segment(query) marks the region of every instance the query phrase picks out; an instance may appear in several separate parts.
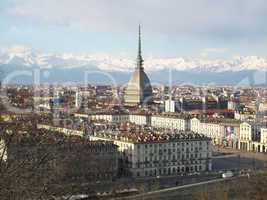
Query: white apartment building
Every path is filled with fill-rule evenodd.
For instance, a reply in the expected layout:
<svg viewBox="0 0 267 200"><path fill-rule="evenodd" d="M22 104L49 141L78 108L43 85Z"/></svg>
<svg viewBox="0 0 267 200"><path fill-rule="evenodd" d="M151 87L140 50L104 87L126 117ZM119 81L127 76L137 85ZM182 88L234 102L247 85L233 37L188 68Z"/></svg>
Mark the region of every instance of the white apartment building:
<svg viewBox="0 0 267 200"><path fill-rule="evenodd" d="M266 152L267 142L267 129L265 124L259 124L251 122L243 122L240 126L240 130L239 147L241 150L259 152Z"/></svg>
<svg viewBox="0 0 267 200"><path fill-rule="evenodd" d="M108 131L104 131L100 132L95 132L90 135L90 140L104 140L113 141L118 147L123 165L123 169L131 176L136 177L161 176L178 175L189 173L208 171L212 169L211 154L211 140L203 135L191 132L186 132L178 134L168 134L170 135L154 134L148 133L139 135L134 133L124 134L118 134L108 133Z"/></svg>
<svg viewBox="0 0 267 200"><path fill-rule="evenodd" d="M88 115L90 121L91 120L102 120L108 122L116 123L129 122L129 115L127 114L115 114L112 113L108 114L94 114Z"/></svg>
<svg viewBox="0 0 267 200"><path fill-rule="evenodd" d="M171 112L173 113L178 111L180 106L179 107L179 103L178 101L170 100L171 99L164 101L164 111L167 112Z"/></svg>
<svg viewBox="0 0 267 200"><path fill-rule="evenodd" d="M189 118L185 116L185 117L173 115L152 115L151 118L151 126L154 127L159 128L174 129L186 131L186 130L190 130L190 120Z"/></svg>
<svg viewBox="0 0 267 200"><path fill-rule="evenodd" d="M132 123L134 123L138 125L150 125L151 123L151 115L143 114L129 114L129 121Z"/></svg>
<svg viewBox="0 0 267 200"><path fill-rule="evenodd" d="M202 119L194 118L192 119L191 120L191 130L205 135L206 136L211 138L213 143L213 144L220 145L230 146L233 148L238 148L239 131L240 127L240 122L236 120L222 119L214 119L216 118L208 119Z"/></svg>
<svg viewBox="0 0 267 200"><path fill-rule="evenodd" d="M225 136L222 136L222 133L220 125L216 123L206 122L196 118L192 118L194 119L191 119L191 131L192 131L203 134L206 136L211 138L213 143L216 144L220 144L222 139Z"/></svg>
<svg viewBox="0 0 267 200"><path fill-rule="evenodd" d="M118 123L129 122L134 123L138 125L151 125L151 115L143 113L132 113L128 114L124 113L124 114L113 113L89 114L85 114L75 113L74 115L75 117L87 119L92 120L102 120L108 122L114 123Z"/></svg>
<svg viewBox="0 0 267 200"><path fill-rule="evenodd" d="M89 120L102 120L108 122L116 123L129 122L134 123L138 125L146 125L158 128L174 129L179 130L190 130L190 120L187 116L167 115L166 114L162 115L138 114L140 113L121 114L117 114L109 113L111 114L106 113L108 114L94 114L88 115ZM84 117L80 114L75 114L75 116L80 117Z"/></svg>
<svg viewBox="0 0 267 200"><path fill-rule="evenodd" d="M244 122L240 124L240 130L239 145L239 149L249 151L251 150L252 138L252 125L250 123Z"/></svg>

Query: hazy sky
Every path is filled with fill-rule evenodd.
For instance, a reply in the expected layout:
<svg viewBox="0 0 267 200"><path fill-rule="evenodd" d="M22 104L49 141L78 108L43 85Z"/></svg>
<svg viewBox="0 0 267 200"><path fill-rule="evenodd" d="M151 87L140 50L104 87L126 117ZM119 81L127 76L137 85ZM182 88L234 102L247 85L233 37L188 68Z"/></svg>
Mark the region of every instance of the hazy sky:
<svg viewBox="0 0 267 200"><path fill-rule="evenodd" d="M145 0L0 0L0 46L9 47L15 45L24 45L36 49L52 52L80 52L122 54L132 56L136 54L138 22L142 24L144 56L173 57L178 56L220 58L229 57L237 55L251 55L266 56L267 52L267 5L266 0Z"/></svg>

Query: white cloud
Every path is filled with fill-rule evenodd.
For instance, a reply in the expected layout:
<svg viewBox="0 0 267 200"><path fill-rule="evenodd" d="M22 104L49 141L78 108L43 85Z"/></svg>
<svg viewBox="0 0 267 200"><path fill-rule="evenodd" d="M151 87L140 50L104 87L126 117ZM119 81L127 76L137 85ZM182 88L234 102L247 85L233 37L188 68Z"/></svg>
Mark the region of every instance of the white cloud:
<svg viewBox="0 0 267 200"><path fill-rule="evenodd" d="M221 1L209 0L169 0L165 1L159 0L117 0L115 1L107 0L25 0L14 0L14 6L9 8L8 14L16 17L20 19L26 19L38 23L42 23L67 26L77 28L93 30L102 30L106 31L123 30L131 30L136 28L136 24L140 22L146 26L146 29L152 32L168 34L191 34L200 36L205 35L211 37L217 36L224 37L265 35L267 31L265 20L267 17L267 5L265 0L225 0Z"/></svg>

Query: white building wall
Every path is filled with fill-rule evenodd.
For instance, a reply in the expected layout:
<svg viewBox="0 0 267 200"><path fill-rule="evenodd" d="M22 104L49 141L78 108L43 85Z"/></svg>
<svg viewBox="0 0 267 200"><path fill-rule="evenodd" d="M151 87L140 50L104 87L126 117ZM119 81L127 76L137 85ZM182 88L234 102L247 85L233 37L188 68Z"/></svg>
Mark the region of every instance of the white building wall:
<svg viewBox="0 0 267 200"><path fill-rule="evenodd" d="M133 123L140 125L150 125L150 119L149 121L150 116L148 115L131 114L130 114L129 116L129 120L132 124Z"/></svg>
<svg viewBox="0 0 267 200"><path fill-rule="evenodd" d="M224 132L220 124L212 123L201 122L199 119L195 118L194 118L192 119L191 120L191 124L190 122L191 127L191 131L203 134L206 136L211 138L214 144L221 144L222 140L224 136Z"/></svg>
<svg viewBox="0 0 267 200"><path fill-rule="evenodd" d="M240 124L240 128L239 145L239 149L249 151L251 150L252 136L253 132L252 134L252 126L248 123L244 122Z"/></svg>
<svg viewBox="0 0 267 200"><path fill-rule="evenodd" d="M129 115L125 114L95 114L93 115L89 115L89 119L96 120L103 120L108 122L117 123L128 122L129 120Z"/></svg>
<svg viewBox="0 0 267 200"><path fill-rule="evenodd" d="M151 119L151 125L152 127L165 128L171 129L184 130L188 130L190 126L190 120L178 118L162 116L152 116Z"/></svg>
<svg viewBox="0 0 267 200"><path fill-rule="evenodd" d="M134 177L161 176L174 175L179 174L196 172L201 171L210 171L212 167L211 156L211 145L210 141L203 140L181 141L173 141L162 143L132 143L126 140L124 141L112 140L108 138L102 138L94 136L90 136L90 140L105 140L114 141L114 145L115 144L119 146L118 151L123 152L124 159L128 159L131 163L129 170Z"/></svg>
<svg viewBox="0 0 267 200"><path fill-rule="evenodd" d="M172 100L166 100L164 103L165 108L165 112L175 112L175 110L176 102Z"/></svg>
<svg viewBox="0 0 267 200"><path fill-rule="evenodd" d="M261 128L260 133L261 131L260 141L262 144L267 145L267 128Z"/></svg>

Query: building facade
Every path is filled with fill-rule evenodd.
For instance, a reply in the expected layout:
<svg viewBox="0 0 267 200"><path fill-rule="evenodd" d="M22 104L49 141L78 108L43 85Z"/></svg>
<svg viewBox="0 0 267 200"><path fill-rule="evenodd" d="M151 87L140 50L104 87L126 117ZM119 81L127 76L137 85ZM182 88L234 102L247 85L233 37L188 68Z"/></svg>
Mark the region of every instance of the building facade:
<svg viewBox="0 0 267 200"><path fill-rule="evenodd" d="M239 149L249 151L251 150L252 140L252 125L250 123L244 122L240 124L240 132L239 145Z"/></svg>
<svg viewBox="0 0 267 200"><path fill-rule="evenodd" d="M129 122L139 125L146 125L150 126L151 124L151 115L145 114L136 114L132 113L134 114L129 114Z"/></svg>
<svg viewBox="0 0 267 200"><path fill-rule="evenodd" d="M265 124L260 124L253 122L244 122L240 124L240 129L239 148L240 150L258 152L266 152L267 142L267 129Z"/></svg>
<svg viewBox="0 0 267 200"><path fill-rule="evenodd" d="M129 115L127 114L119 114L108 113L104 114L95 114L89 115L89 120L97 120L95 121L102 120L108 122L114 123L118 123L129 122Z"/></svg>
<svg viewBox="0 0 267 200"><path fill-rule="evenodd" d="M180 107L180 103L177 101L175 101L170 98L169 100L164 101L164 111L167 112L177 112L181 111Z"/></svg>
<svg viewBox="0 0 267 200"><path fill-rule="evenodd" d="M173 115L152 115L151 118L151 126L153 127L170 129L183 130L183 131L190 130L190 120L189 118L185 116L185 117Z"/></svg>
<svg viewBox="0 0 267 200"><path fill-rule="evenodd" d="M229 146L233 148L238 148L239 131L240 127L240 121L237 120L227 119L206 118L202 119L195 118L191 119L191 130L205 135L206 136L211 138L214 145L219 145Z"/></svg>
<svg viewBox="0 0 267 200"><path fill-rule="evenodd" d="M190 132L173 135L173 134L163 136L159 134L155 135L151 133L144 137L131 134L127 135L119 135L105 132L95 132L90 137L91 140L104 140L113 141L119 148L122 167L126 172L125 174L130 176L137 177L179 175L189 173L208 171L212 169L211 154L211 143L210 139L202 135Z"/></svg>
<svg viewBox="0 0 267 200"><path fill-rule="evenodd" d="M219 144L221 139L223 136L221 134L220 125L216 123L204 122L203 123L200 119L194 118L191 121L191 129L192 131L204 134L206 136L211 138L214 144Z"/></svg>

